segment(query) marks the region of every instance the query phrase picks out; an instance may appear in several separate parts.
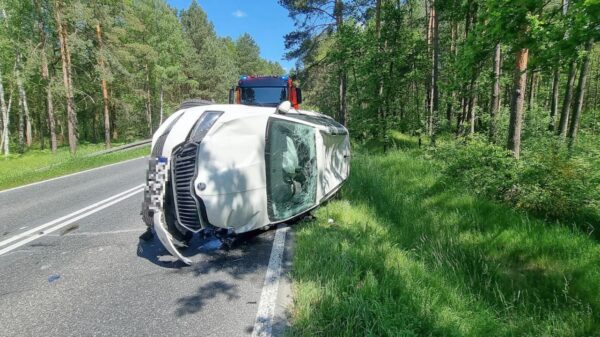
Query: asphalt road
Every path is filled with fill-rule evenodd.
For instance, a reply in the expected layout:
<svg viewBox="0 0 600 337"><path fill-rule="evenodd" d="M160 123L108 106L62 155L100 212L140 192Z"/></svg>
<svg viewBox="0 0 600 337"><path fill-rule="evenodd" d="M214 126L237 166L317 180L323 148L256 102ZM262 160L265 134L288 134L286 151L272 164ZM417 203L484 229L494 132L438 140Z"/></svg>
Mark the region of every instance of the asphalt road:
<svg viewBox="0 0 600 337"><path fill-rule="evenodd" d="M138 238L145 230L139 214L142 195L140 186L144 183L146 159L141 158L94 170L0 193L0 336L241 336L252 335L257 319L257 313L265 306L265 275L270 267L273 239L277 235L287 236L283 257L283 275L276 289L273 335L280 335L285 327L286 308L290 302L288 281L291 231L284 231L280 234L274 230L257 232L240 239L231 250L206 251L198 247L203 243L196 239L186 253L196 262L189 267L172 259L157 239L145 243Z"/></svg>

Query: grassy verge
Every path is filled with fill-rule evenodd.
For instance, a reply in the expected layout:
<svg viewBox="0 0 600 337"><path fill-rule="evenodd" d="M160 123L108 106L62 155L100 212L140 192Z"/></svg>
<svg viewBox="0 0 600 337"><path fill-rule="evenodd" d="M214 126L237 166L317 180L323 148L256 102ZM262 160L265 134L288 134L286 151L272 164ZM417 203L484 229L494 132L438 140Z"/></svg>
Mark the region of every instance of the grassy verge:
<svg viewBox="0 0 600 337"><path fill-rule="evenodd" d="M143 156L149 154L149 146L130 150L126 150L108 154L90 157L84 156L104 149L103 145L90 144L79 146L77 156L71 156L67 147L60 148L55 155L46 150L32 150L23 155L12 155L7 158L0 158L0 190L6 189L47 179L117 162Z"/></svg>
<svg viewBox="0 0 600 337"><path fill-rule="evenodd" d="M441 177L437 169L415 149L383 155L358 155L354 158L351 176L340 198L317 210L317 220L298 227L293 273L295 296L292 336L600 336L600 244L576 229L542 221L472 195L463 187L453 185Z"/></svg>

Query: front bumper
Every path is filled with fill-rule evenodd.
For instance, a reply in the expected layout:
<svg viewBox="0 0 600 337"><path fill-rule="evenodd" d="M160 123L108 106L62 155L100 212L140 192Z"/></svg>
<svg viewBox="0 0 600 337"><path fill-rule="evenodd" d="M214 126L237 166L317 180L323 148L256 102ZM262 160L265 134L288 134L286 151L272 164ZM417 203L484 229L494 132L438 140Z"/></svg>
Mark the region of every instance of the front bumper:
<svg viewBox="0 0 600 337"><path fill-rule="evenodd" d="M182 255L177 249L173 242L173 236L169 233L164 214L164 204L166 185L168 178L168 159L164 157L150 158L147 185L145 191L145 199L142 207L148 206L141 212L146 222L146 218L151 219L151 225L161 242L168 252L186 264L191 265L191 260Z"/></svg>

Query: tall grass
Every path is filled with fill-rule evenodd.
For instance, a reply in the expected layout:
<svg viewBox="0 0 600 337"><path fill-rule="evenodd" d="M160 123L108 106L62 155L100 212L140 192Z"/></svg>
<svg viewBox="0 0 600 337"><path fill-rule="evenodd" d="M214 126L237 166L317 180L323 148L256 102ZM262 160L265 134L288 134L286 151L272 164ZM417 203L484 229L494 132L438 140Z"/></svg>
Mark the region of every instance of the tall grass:
<svg viewBox="0 0 600 337"><path fill-rule="evenodd" d="M579 230L554 223L547 223L473 195L466 189L443 178L437 168L416 149L385 155L359 155L354 158L351 176L338 199L317 211L317 220L300 226L297 231L293 276L295 287L292 336L600 336L600 245Z"/></svg>

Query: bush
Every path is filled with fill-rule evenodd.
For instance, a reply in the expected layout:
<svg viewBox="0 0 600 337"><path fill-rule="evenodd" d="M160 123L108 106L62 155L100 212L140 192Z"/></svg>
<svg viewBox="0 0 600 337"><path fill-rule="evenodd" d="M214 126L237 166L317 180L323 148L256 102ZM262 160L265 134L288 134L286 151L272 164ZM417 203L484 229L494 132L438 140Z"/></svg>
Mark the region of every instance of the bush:
<svg viewBox="0 0 600 337"><path fill-rule="evenodd" d="M512 158L509 152L498 146L490 144L482 138L477 137L463 142L453 141L445 142L434 151L434 157L438 159L443 167L446 179L458 180L467 186L475 193L498 200L547 219L554 219L572 222L591 230L600 221L600 174L593 164L599 162L596 158L580 155L569 155L562 145L556 140L546 140L531 146L523 155L519 161Z"/></svg>

